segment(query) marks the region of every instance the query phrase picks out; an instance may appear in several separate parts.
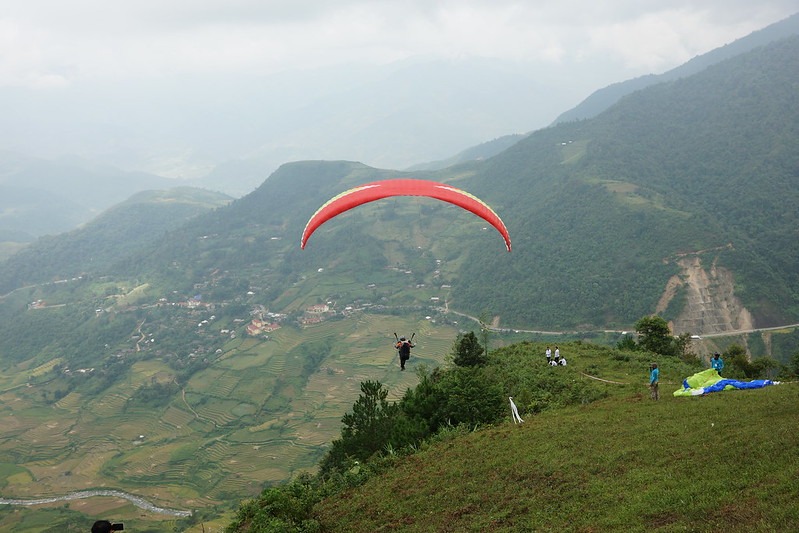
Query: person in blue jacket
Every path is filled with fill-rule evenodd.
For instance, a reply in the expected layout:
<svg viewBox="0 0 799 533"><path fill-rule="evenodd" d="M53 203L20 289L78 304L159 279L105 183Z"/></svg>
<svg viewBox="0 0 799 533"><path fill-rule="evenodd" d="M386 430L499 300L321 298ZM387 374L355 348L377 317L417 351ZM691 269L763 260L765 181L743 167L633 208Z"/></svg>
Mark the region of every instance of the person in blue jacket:
<svg viewBox="0 0 799 533"><path fill-rule="evenodd" d="M659 400L659 393L658 389L659 381L659 371L657 363L650 363L650 378L651 400Z"/></svg>
<svg viewBox="0 0 799 533"><path fill-rule="evenodd" d="M720 376L724 367L724 363L722 359L721 360L720 355L717 351L711 359L711 368L716 369Z"/></svg>

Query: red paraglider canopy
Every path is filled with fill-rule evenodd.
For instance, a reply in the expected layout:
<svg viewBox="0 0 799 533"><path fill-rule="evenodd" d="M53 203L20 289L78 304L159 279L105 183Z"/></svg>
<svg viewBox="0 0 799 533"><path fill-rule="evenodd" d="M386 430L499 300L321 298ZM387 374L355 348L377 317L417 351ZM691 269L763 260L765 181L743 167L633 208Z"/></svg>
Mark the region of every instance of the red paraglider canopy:
<svg viewBox="0 0 799 533"><path fill-rule="evenodd" d="M308 221L302 235L301 248L304 249L308 239L319 226L341 213L363 204L391 196L423 196L438 199L458 206L471 212L485 220L497 229L504 239L507 251L511 252L511 242L507 229L498 215L484 202L471 194L449 185L424 180L406 179L394 179L365 184L348 190L327 201Z"/></svg>

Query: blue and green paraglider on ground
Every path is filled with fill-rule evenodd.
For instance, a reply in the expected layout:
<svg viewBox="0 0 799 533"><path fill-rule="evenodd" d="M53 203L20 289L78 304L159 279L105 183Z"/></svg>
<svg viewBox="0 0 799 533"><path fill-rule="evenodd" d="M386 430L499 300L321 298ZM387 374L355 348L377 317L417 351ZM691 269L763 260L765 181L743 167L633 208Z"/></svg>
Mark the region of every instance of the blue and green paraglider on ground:
<svg viewBox="0 0 799 533"><path fill-rule="evenodd" d="M779 382L773 381L767 379L748 381L748 382L731 379L722 378L716 369L709 369L697 373L687 378L683 382L683 388L674 392L674 396L696 396L724 390L747 389L758 389L766 386L779 384Z"/></svg>

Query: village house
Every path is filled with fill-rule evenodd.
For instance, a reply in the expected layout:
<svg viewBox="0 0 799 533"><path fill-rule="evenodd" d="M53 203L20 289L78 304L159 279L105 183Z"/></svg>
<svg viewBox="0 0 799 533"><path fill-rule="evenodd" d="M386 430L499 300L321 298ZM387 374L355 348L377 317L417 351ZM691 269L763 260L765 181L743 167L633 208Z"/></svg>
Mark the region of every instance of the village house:
<svg viewBox="0 0 799 533"><path fill-rule="evenodd" d="M246 329L248 334L255 336L265 333L273 332L281 327L279 324L273 323L269 323L259 319L253 319L248 325Z"/></svg>

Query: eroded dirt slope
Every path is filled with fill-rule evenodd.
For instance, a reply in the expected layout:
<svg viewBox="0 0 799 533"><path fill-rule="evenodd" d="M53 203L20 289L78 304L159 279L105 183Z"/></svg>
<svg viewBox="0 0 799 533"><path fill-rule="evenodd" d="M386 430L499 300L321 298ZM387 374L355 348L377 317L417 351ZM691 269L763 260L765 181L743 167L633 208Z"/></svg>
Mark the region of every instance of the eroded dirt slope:
<svg viewBox="0 0 799 533"><path fill-rule="evenodd" d="M753 329L754 325L752 314L745 308L739 298L735 297L733 276L730 271L717 265L715 255L704 252L679 256L676 260L682 272L670 279L657 306L656 312L662 313L679 291L685 291L685 305L681 313L670 324L673 334L679 334L688 332L699 335Z"/></svg>

